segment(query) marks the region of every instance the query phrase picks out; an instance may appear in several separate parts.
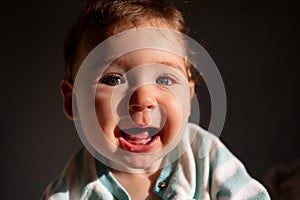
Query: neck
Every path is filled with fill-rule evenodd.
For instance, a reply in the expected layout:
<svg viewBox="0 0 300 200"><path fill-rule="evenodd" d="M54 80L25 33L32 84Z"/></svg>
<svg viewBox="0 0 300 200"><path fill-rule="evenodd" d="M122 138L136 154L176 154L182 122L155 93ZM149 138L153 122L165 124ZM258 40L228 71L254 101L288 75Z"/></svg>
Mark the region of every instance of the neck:
<svg viewBox="0 0 300 200"><path fill-rule="evenodd" d="M126 172L130 174L151 174L151 172L155 172L160 170L165 164L165 160L164 158L160 158L146 167L142 168L133 167L120 164L120 163L115 162L111 160L109 162L109 166L112 172L113 171Z"/></svg>
<svg viewBox="0 0 300 200"><path fill-rule="evenodd" d="M120 178L123 177L130 178L134 178L138 179L140 178L144 178L148 177L149 180L153 180L152 179L156 180L158 177L161 171L161 169L155 170L157 171L151 171L137 172L131 173L133 172L127 172L119 171L114 169L110 169L113 174L114 175Z"/></svg>

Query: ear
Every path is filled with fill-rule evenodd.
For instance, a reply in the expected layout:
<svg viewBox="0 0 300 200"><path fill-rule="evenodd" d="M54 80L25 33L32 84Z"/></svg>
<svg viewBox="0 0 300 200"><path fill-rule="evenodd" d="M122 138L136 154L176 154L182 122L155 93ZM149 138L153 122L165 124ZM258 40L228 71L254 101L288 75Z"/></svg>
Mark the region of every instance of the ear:
<svg viewBox="0 0 300 200"><path fill-rule="evenodd" d="M63 100L63 110L65 114L70 120L73 120L77 117L73 115L77 113L73 113L72 106L73 90L73 86L70 82L66 80L62 80L60 84L60 90Z"/></svg>
<svg viewBox="0 0 300 200"><path fill-rule="evenodd" d="M192 80L189 81L190 96L190 100L192 100L192 97L193 99L195 92L194 94L195 88L195 82Z"/></svg>

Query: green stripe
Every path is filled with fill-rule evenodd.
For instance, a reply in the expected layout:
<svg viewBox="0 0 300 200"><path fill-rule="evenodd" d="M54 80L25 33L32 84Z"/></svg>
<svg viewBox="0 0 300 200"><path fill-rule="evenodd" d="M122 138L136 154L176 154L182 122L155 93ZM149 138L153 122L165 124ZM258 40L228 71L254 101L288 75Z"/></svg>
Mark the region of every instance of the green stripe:
<svg viewBox="0 0 300 200"><path fill-rule="evenodd" d="M232 157L233 159L233 156L231 152L226 148L224 147L220 147L215 153L210 163L210 166L214 169L220 166L224 163L231 159Z"/></svg>
<svg viewBox="0 0 300 200"><path fill-rule="evenodd" d="M217 198L224 197L230 197L237 193L240 189L246 185L251 179L247 173L244 168L241 169L236 172L236 173L225 182L224 182L220 188L218 193L217 194Z"/></svg>

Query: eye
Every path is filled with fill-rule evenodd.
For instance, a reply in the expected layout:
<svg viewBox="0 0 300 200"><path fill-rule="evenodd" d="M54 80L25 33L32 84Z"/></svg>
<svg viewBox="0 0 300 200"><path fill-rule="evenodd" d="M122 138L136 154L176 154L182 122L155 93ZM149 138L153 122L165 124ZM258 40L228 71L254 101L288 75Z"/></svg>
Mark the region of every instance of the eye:
<svg viewBox="0 0 300 200"><path fill-rule="evenodd" d="M168 75L163 75L165 76L161 76L157 78L155 82L160 85L163 85L168 86L174 84L176 82L174 78Z"/></svg>
<svg viewBox="0 0 300 200"><path fill-rule="evenodd" d="M114 86L119 85L124 83L125 81L123 77L117 74L113 74L106 76L102 79L99 81L102 83L109 86Z"/></svg>

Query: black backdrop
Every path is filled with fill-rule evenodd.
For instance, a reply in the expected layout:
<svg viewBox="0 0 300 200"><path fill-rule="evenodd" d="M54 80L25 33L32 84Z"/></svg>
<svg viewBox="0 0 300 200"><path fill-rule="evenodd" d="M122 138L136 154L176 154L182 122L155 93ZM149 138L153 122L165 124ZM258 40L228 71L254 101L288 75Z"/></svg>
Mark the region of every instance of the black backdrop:
<svg viewBox="0 0 300 200"><path fill-rule="evenodd" d="M261 180L265 172L273 166L280 163L288 163L298 159L300 154L299 135L299 85L298 81L299 53L299 8L295 1L265 0L190 0L189 3L176 1L179 7L184 10L188 22L191 28L191 36L205 44L206 48L218 66L223 78L227 92L228 108L225 126L220 139L244 162L251 175ZM58 88L64 73L64 68L62 52L63 40L79 12L80 1L36 0L1 2L1 86L1 107L0 122L2 135L1 140L1 199L38 199L49 181L59 174L67 160L81 145L73 124L64 117L61 107L61 100Z"/></svg>

